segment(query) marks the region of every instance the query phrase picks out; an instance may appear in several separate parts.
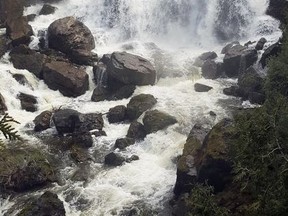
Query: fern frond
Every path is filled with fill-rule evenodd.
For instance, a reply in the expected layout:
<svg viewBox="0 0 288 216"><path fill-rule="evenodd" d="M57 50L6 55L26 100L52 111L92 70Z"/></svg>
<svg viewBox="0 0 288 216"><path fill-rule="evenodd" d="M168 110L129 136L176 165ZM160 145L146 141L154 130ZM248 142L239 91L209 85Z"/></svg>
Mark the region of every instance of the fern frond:
<svg viewBox="0 0 288 216"><path fill-rule="evenodd" d="M6 139L13 140L21 140L21 138L17 131L10 125L10 123L14 123L21 124L15 120L10 116L6 113L2 118L0 121L0 130Z"/></svg>

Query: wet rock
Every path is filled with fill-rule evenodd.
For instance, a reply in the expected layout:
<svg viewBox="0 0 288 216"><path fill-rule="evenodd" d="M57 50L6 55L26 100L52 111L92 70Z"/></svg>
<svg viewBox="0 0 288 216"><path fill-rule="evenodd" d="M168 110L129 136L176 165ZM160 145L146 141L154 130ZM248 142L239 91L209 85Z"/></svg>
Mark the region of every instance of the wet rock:
<svg viewBox="0 0 288 216"><path fill-rule="evenodd" d="M85 164L80 164L78 169L75 171L71 177L71 179L72 181L87 182L89 178L90 174L90 168L89 164L83 163Z"/></svg>
<svg viewBox="0 0 288 216"><path fill-rule="evenodd" d="M94 89L94 90L92 94L91 100L95 102L103 101L108 100L110 100L111 96L111 95L108 89L99 85Z"/></svg>
<svg viewBox="0 0 288 216"><path fill-rule="evenodd" d="M33 5L42 3L46 3L50 4L57 3L61 2L63 0L25 0L24 2L24 6L27 7Z"/></svg>
<svg viewBox="0 0 288 216"><path fill-rule="evenodd" d="M202 67L205 61L209 60L213 60L213 59L217 58L217 54L214 52L206 52L202 54L198 57L196 59L194 63L194 65L198 67Z"/></svg>
<svg viewBox="0 0 288 216"><path fill-rule="evenodd" d="M105 161L103 162L107 165L112 166L120 166L125 162L125 158L123 157L119 154L112 152L105 156Z"/></svg>
<svg viewBox="0 0 288 216"><path fill-rule="evenodd" d="M18 98L19 99L20 99L21 104L21 108L29 112L35 112L37 109L37 100L35 96L23 93L21 93L17 96Z"/></svg>
<svg viewBox="0 0 288 216"><path fill-rule="evenodd" d="M210 111L209 114L211 117L216 117L217 115L214 111Z"/></svg>
<svg viewBox="0 0 288 216"><path fill-rule="evenodd" d="M35 14L30 14L26 16L28 21L29 22L30 22L34 21L37 15Z"/></svg>
<svg viewBox="0 0 288 216"><path fill-rule="evenodd" d="M77 130L80 132L89 132L89 131L97 129L98 130L102 130L104 123L103 119L102 114L96 113L89 113L85 114L81 114L79 115L80 121L80 128Z"/></svg>
<svg viewBox="0 0 288 216"><path fill-rule="evenodd" d="M116 140L115 145L114 147L119 149L122 150L129 146L134 144L135 143L135 139L133 138L125 137L127 138L121 138Z"/></svg>
<svg viewBox="0 0 288 216"><path fill-rule="evenodd" d="M55 12L57 8L49 4L44 4L39 13L39 15L47 15L55 13Z"/></svg>
<svg viewBox="0 0 288 216"><path fill-rule="evenodd" d="M110 109L109 110L109 111L107 115L107 116L109 123L118 123L124 121L126 117L126 107L124 105L120 105L115 107L114 107Z"/></svg>
<svg viewBox="0 0 288 216"><path fill-rule="evenodd" d="M76 163L81 163L88 162L92 160L90 156L89 155L88 151L82 148L80 148L76 146L72 146L71 150L70 151L70 156L74 161Z"/></svg>
<svg viewBox="0 0 288 216"><path fill-rule="evenodd" d="M266 49L262 55L260 61L261 66L262 64L262 68L266 67L268 59L273 56L277 56L280 52L281 51L281 47L280 42L279 44L278 42L270 46Z"/></svg>
<svg viewBox="0 0 288 216"><path fill-rule="evenodd" d="M262 37L257 43L255 47L256 50L262 50L263 49L265 44L267 41L266 39Z"/></svg>
<svg viewBox="0 0 288 216"><path fill-rule="evenodd" d="M93 146L93 139L91 134L89 133L75 133L72 135L73 139L73 144L78 147L83 148L89 148Z"/></svg>
<svg viewBox="0 0 288 216"><path fill-rule="evenodd" d="M13 77L19 84L24 85L30 86L29 82L28 81L24 75L22 74L13 74Z"/></svg>
<svg viewBox="0 0 288 216"><path fill-rule="evenodd" d="M105 64L106 66L108 64L111 58L111 54L104 54L99 61Z"/></svg>
<svg viewBox="0 0 288 216"><path fill-rule="evenodd" d="M91 135L94 135L96 137L103 136L107 136L106 132L101 130L97 131L95 131L91 132Z"/></svg>
<svg viewBox="0 0 288 216"><path fill-rule="evenodd" d="M136 121L135 121L131 123L127 133L126 137L132 138L136 140L142 140L146 137L147 133L144 127L145 126L140 123Z"/></svg>
<svg viewBox="0 0 288 216"><path fill-rule="evenodd" d="M42 69L45 62L45 55L38 53L35 51L30 49L28 46L24 45L20 45L20 46L14 48L10 53L10 59L13 64L14 67L18 69L25 69L29 71L39 78L42 78Z"/></svg>
<svg viewBox="0 0 288 216"><path fill-rule="evenodd" d="M161 112L157 110L153 110L151 111L147 111L143 119L143 122L145 130L148 134L151 133L153 133L166 128L171 125L176 124L177 122L176 118L170 115L163 112Z"/></svg>
<svg viewBox="0 0 288 216"><path fill-rule="evenodd" d="M216 79L220 77L222 72L221 63L216 63L216 62L212 60L208 60L204 62L202 66L202 76L206 79Z"/></svg>
<svg viewBox="0 0 288 216"><path fill-rule="evenodd" d="M200 150L196 153L194 163L197 164L197 174L198 176L197 181L201 183L207 182L207 184L213 186L216 193L222 191L226 185L230 183L232 179L232 164L227 153L227 151L229 144L233 139L233 122L228 119L224 119L214 126L205 138L202 146Z"/></svg>
<svg viewBox="0 0 288 216"><path fill-rule="evenodd" d="M48 28L48 39L49 47L60 51L68 55L74 63L93 65L95 59L91 51L95 48L95 43L94 38L90 30L81 22L73 17L66 17L57 20L52 23Z"/></svg>
<svg viewBox="0 0 288 216"><path fill-rule="evenodd" d="M88 74L86 73L84 69L79 68L74 65L70 63L58 61L53 61L45 64L43 68L43 77L44 81L48 86L50 88L53 90L58 90L65 96L72 97L76 97L81 95L85 93L89 86Z"/></svg>
<svg viewBox="0 0 288 216"><path fill-rule="evenodd" d="M238 85L241 90L243 93L242 97L246 100L250 92L258 92L262 94L264 93L264 80L259 74L253 67L249 67L243 74L239 76L238 81Z"/></svg>
<svg viewBox="0 0 288 216"><path fill-rule="evenodd" d="M1 93L0 94L0 115L4 115L7 110L7 106L6 105L5 100Z"/></svg>
<svg viewBox="0 0 288 216"><path fill-rule="evenodd" d="M126 110L127 116L130 120L134 120L138 118L141 114L147 110L152 108L157 102L153 95L147 94L141 94L131 98L131 99L127 105L127 112Z"/></svg>
<svg viewBox="0 0 288 216"><path fill-rule="evenodd" d="M63 203L58 197L57 195L51 192L48 191L43 194L37 199L31 202L31 201L26 204L22 210L16 215L19 216L45 216L49 215L50 216L65 216L66 214Z"/></svg>
<svg viewBox="0 0 288 216"><path fill-rule="evenodd" d="M78 111L70 109L62 109L64 110L59 110L55 112L52 118L58 133L61 134L68 133L72 133L80 128L80 114Z"/></svg>
<svg viewBox="0 0 288 216"><path fill-rule="evenodd" d="M10 46L11 41L5 36L7 35L0 35L0 58L7 52Z"/></svg>
<svg viewBox="0 0 288 216"><path fill-rule="evenodd" d="M136 88L136 86L134 85L125 85L116 90L116 92L113 92L111 96L111 100L119 100L126 99L130 97L131 97L134 92Z"/></svg>
<svg viewBox="0 0 288 216"><path fill-rule="evenodd" d="M43 112L37 116L35 118L33 121L35 125L34 127L34 131L38 132L41 131L45 130L49 128L50 128L50 121L53 113L50 111L45 111Z"/></svg>
<svg viewBox="0 0 288 216"><path fill-rule="evenodd" d="M128 163L131 163L132 161L136 161L140 159L139 156L135 155L132 155L132 156L126 159L127 164Z"/></svg>
<svg viewBox="0 0 288 216"><path fill-rule="evenodd" d="M249 92L248 96L248 100L253 104L260 104L260 105L264 104L264 103L266 99L266 97L264 93L254 92Z"/></svg>
<svg viewBox="0 0 288 216"><path fill-rule="evenodd" d="M29 190L37 188L45 185L56 180L55 176L55 172L45 156L42 153L35 149L1 149L0 154L0 189L6 191L13 191L20 192Z"/></svg>
<svg viewBox="0 0 288 216"><path fill-rule="evenodd" d="M93 71L94 81L97 86L104 86L104 88L107 84L107 78L106 65L101 62L100 61L97 65L93 66Z"/></svg>
<svg viewBox="0 0 288 216"><path fill-rule="evenodd" d="M221 54L225 54L228 53L228 52L232 47L236 45L240 45L241 44L237 41L232 41L234 42L228 43L229 44L225 45L225 48L224 46L221 52Z"/></svg>
<svg viewBox="0 0 288 216"><path fill-rule="evenodd" d="M124 84L139 85L154 85L156 78L156 72L154 68L151 63L147 60L139 56L130 54L125 52L114 52L112 55L110 60L107 66L108 79L112 78Z"/></svg>
<svg viewBox="0 0 288 216"><path fill-rule="evenodd" d="M208 132L208 130L200 125L197 124L192 128L184 146L183 152L177 163L177 176L176 183L174 189L174 193L177 197L178 195L186 193L190 193L191 189L194 187L197 182L197 173L195 161L195 157L197 153L201 147L204 139Z"/></svg>
<svg viewBox="0 0 288 216"><path fill-rule="evenodd" d="M241 97L245 95L243 91L237 86L230 86L232 87L225 88L223 89L223 93L226 95L230 96Z"/></svg>
<svg viewBox="0 0 288 216"><path fill-rule="evenodd" d="M197 92L207 92L211 90L212 89L214 88L211 87L203 84L197 83L195 84L194 85L194 90Z"/></svg>
<svg viewBox="0 0 288 216"><path fill-rule="evenodd" d="M248 49L240 45L235 45L226 53L223 62L223 68L225 72L225 74L229 77L236 77L244 71L249 67L253 65L257 60L258 57L256 49L252 50Z"/></svg>

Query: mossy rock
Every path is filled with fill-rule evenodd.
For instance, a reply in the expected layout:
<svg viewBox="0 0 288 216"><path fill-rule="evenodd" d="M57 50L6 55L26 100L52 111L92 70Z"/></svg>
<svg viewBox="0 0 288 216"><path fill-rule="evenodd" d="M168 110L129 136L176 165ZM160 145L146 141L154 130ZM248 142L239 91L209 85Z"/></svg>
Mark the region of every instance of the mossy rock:
<svg viewBox="0 0 288 216"><path fill-rule="evenodd" d="M25 191L46 185L47 183L52 182L56 180L55 173L52 167L45 156L37 150L33 149L4 149L0 151L0 189L6 191L11 191L20 192Z"/></svg>
<svg viewBox="0 0 288 216"><path fill-rule="evenodd" d="M178 123L177 122L176 118L170 115L163 112L161 112L157 110L153 110L151 111L147 111L143 119L144 127L148 134L151 133L156 132L163 129L167 128L167 127L176 123Z"/></svg>

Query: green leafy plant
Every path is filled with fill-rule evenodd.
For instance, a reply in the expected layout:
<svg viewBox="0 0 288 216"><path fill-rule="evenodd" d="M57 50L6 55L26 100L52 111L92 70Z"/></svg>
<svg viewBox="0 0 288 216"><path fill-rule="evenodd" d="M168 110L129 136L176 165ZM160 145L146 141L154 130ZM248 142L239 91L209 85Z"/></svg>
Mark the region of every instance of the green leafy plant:
<svg viewBox="0 0 288 216"><path fill-rule="evenodd" d="M19 123L6 113L2 118L0 121L0 130L6 139L13 140L21 140L21 138L17 131L12 127L11 123L15 123L19 124ZM0 143L3 144L1 139L0 138Z"/></svg>

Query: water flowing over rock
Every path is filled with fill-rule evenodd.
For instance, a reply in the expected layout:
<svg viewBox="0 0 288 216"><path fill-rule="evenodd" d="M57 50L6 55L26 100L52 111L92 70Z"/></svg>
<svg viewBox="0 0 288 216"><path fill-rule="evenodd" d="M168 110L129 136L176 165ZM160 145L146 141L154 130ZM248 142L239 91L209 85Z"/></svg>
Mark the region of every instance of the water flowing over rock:
<svg viewBox="0 0 288 216"><path fill-rule="evenodd" d="M113 53L107 67L108 80L110 77L117 80L124 84L141 85L152 85L155 83L156 77L156 72L154 68L151 63L147 60L139 56L130 54L125 52L119 53L120 52L117 52Z"/></svg>
<svg viewBox="0 0 288 216"><path fill-rule="evenodd" d="M89 83L88 78L88 74L82 69L70 63L58 61L53 61L45 64L43 68L43 78L45 82L48 86L50 88L53 90L59 90L64 96L75 97L79 96L85 93L88 88Z"/></svg>
<svg viewBox="0 0 288 216"><path fill-rule="evenodd" d="M59 19L55 21L49 26L48 31L48 39L49 47L60 51L68 55L71 59L77 63L82 64L93 64L94 59L93 58L93 53L91 52L95 47L95 43L94 38L90 30L81 22L77 20L73 17L64 17L66 18Z"/></svg>
<svg viewBox="0 0 288 216"><path fill-rule="evenodd" d="M211 90L212 89L214 88L211 87L203 84L197 83L195 84L194 85L194 90L197 92L207 92Z"/></svg>

